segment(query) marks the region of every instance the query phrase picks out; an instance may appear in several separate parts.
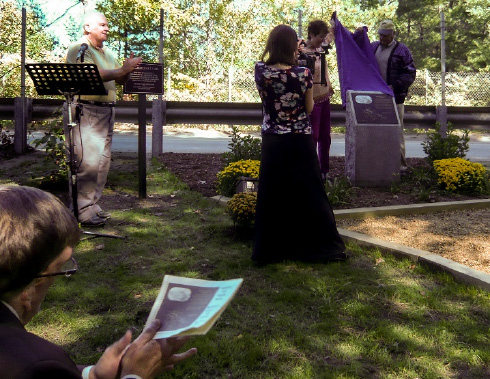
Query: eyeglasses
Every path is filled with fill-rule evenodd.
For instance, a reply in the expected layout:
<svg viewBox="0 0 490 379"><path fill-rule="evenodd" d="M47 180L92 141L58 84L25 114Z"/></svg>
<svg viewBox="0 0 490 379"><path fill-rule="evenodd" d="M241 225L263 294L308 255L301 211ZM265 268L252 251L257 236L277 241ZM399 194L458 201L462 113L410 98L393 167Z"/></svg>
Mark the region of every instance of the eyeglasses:
<svg viewBox="0 0 490 379"><path fill-rule="evenodd" d="M65 263L62 267L62 271L54 273L42 274L36 276L36 278L46 277L59 276L63 275L67 277L68 277L76 273L78 269L78 265L76 261L72 256L70 260Z"/></svg>

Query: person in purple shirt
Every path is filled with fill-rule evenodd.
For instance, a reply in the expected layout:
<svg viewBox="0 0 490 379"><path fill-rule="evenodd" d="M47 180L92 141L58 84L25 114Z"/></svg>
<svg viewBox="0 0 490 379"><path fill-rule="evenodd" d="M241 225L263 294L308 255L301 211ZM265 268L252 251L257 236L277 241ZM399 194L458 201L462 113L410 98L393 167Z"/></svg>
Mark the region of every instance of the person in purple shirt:
<svg viewBox="0 0 490 379"><path fill-rule="evenodd" d="M345 246L337 230L334 215L326 194L320 171L320 166L311 133L311 124L308 114L313 110L313 78L309 69L297 66L298 42L296 31L287 25L278 25L270 33L260 62L255 65L255 81L263 106L262 142L261 159L255 221L252 260L260 265L288 260L323 263L346 260Z"/></svg>
<svg viewBox="0 0 490 379"><path fill-rule="evenodd" d="M323 46L328 45L334 40L334 36L333 29L321 20L313 20L308 25L308 38L305 42L302 52L315 57L315 68L313 78L313 92L314 108L310 115L310 120L312 128L312 136L317 147L322 177L324 181L328 179L331 138L330 103L330 98L334 92L328 73L327 67L325 67L324 77L322 79L321 61L318 52L325 53Z"/></svg>
<svg viewBox="0 0 490 379"><path fill-rule="evenodd" d="M409 88L413 83L416 77L416 70L411 53L407 46L399 41L395 40L395 24L390 20L385 20L380 23L378 30L379 40L371 43L381 75L387 84L392 88L397 106L401 125L400 135L401 149L401 166L402 170L407 169L407 163L405 157L405 145L403 131L404 101L408 93Z"/></svg>

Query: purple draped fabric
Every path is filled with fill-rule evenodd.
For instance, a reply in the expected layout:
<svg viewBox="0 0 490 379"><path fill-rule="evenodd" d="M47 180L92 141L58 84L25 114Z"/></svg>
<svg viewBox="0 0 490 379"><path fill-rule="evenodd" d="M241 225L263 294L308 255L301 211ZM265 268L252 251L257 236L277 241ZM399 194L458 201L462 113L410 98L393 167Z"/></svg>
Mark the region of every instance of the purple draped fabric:
<svg viewBox="0 0 490 379"><path fill-rule="evenodd" d="M332 17L335 23L335 41L337 56L338 69L341 92L342 104L345 109L346 103L346 93L348 90L367 91L379 91L394 97L392 89L386 83L381 76L376 59L367 34L367 28L364 26L362 31L357 31L353 34L341 24L334 13Z"/></svg>

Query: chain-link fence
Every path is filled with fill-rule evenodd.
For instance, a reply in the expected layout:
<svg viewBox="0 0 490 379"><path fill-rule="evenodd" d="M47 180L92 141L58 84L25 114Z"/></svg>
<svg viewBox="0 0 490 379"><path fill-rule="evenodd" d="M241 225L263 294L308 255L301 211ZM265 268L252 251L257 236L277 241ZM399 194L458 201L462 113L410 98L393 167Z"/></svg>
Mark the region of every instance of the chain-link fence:
<svg viewBox="0 0 490 379"><path fill-rule="evenodd" d="M247 69L231 67L226 70L221 69L205 77L191 78L167 68L165 86L166 100L179 101L260 102L260 100L255 86L253 69ZM462 72L453 72L445 74L445 101L447 106L490 106L490 73ZM410 88L405 104L412 105L441 105L441 72L418 71L416 80ZM331 103L340 104L340 87L337 75L331 75L331 79L335 92Z"/></svg>
<svg viewBox="0 0 490 379"><path fill-rule="evenodd" d="M450 72L445 74L445 97L446 105L451 106L490 106L490 73L474 72ZM418 73L416 80L410 89L407 104L418 105L441 105L441 72L435 72L423 71Z"/></svg>

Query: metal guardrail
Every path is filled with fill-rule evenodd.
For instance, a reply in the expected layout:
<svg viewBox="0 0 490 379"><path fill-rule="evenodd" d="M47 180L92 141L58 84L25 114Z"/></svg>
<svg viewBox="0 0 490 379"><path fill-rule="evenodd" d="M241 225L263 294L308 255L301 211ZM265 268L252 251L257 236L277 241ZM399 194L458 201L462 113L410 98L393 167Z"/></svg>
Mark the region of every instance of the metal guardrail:
<svg viewBox="0 0 490 379"><path fill-rule="evenodd" d="M165 124L219 124L242 125L261 125L263 117L261 103L227 103L205 102L179 102L169 101L164 103L166 109L162 109L165 119ZM490 107L447 107L447 119L456 129L485 130L490 130ZM439 109L434 106L410 106L405 106L404 123L404 128L432 128L438 119ZM116 106L116 122L137 122L137 102L120 101ZM331 104L331 121L334 126L344 126L346 119L345 111L340 104ZM152 103L147 101L147 122L152 122Z"/></svg>
<svg viewBox="0 0 490 379"><path fill-rule="evenodd" d="M226 103L204 102L181 102L167 101L162 108L166 124L222 124L245 125L260 125L262 121L262 112L260 103ZM490 107L447 107L447 119L458 129L483 130L490 130ZM52 119L60 117L64 100L50 99L34 99L28 98L26 102L27 106L27 121L39 121ZM405 105L404 128L432 128L438 119L438 107L432 106L413 106ZM119 101L116 106L116 122L138 123L138 101ZM0 98L0 120L16 120L15 111L16 107L20 105L19 98ZM332 125L337 126L345 124L345 111L340 104L331 104L331 117ZM146 116L147 122L151 123L153 115L153 101L146 101Z"/></svg>
<svg viewBox="0 0 490 379"><path fill-rule="evenodd" d="M146 102L146 123L152 123L156 131L153 136L153 145L157 153L161 143L162 133L161 126L169 124L218 124L241 125L261 125L263 117L261 103L227 103L205 102L181 102L152 100ZM25 122L22 122L22 105L21 98L0 98L0 120L15 120L15 131L14 142L16 152L20 154L26 151L27 131L24 126L28 122L55 119L61 117L64 100L26 98ZM447 107L447 119L456 129L485 130L490 130L490 107ZM431 106L405 106L404 128L420 128L427 129L433 127L439 119L441 113L439 107ZM142 124L139 115L140 101L119 101L116 106L116 122ZM340 104L332 104L331 109L331 121L333 126L345 126L346 116L345 111Z"/></svg>

